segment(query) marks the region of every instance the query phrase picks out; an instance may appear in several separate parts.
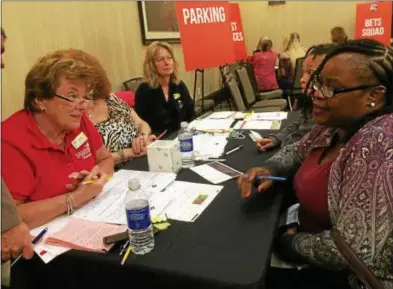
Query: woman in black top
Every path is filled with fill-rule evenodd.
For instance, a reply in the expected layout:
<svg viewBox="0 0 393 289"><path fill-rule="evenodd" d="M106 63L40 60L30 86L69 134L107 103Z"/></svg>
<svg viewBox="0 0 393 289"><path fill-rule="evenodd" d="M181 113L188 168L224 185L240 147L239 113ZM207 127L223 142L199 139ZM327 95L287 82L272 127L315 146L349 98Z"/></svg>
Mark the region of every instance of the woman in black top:
<svg viewBox="0 0 393 289"><path fill-rule="evenodd" d="M194 117L194 107L192 99L186 86L179 78L178 68L178 64L174 57L172 46L164 42L153 42L147 49L144 65L144 74L146 81L139 86L136 92L135 101L135 109L139 116L149 124L153 132L158 135L166 130L170 132L178 130L182 121L191 122Z"/></svg>

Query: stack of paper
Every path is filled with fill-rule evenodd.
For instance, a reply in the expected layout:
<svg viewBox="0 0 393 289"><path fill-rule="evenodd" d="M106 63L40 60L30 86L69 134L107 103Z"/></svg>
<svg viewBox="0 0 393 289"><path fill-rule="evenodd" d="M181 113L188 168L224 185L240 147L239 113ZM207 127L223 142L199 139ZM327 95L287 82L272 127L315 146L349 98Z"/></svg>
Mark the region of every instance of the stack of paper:
<svg viewBox="0 0 393 289"><path fill-rule="evenodd" d="M90 251L100 253L105 253L109 251L114 244L108 245L104 244L103 238L107 236L124 232L128 226L120 225L113 225L100 222L96 222L75 218L71 218L66 225L60 230L48 236L45 241L47 244L79 250Z"/></svg>
<svg viewBox="0 0 393 289"><path fill-rule="evenodd" d="M199 120L195 120L189 124L189 129L193 128L197 130L203 131L212 130L229 130L234 120L234 119L230 118L220 119L213 119L207 118L205 119Z"/></svg>
<svg viewBox="0 0 393 289"><path fill-rule="evenodd" d="M194 151L194 155L196 160L205 160L211 158L218 158L224 153L225 147L228 143L227 139L225 135L216 135L204 134L194 135L193 139Z"/></svg>
<svg viewBox="0 0 393 289"><path fill-rule="evenodd" d="M166 199L164 195L160 196L163 190L171 183L175 180L177 174L171 173L147 172L143 171L121 170L114 174L114 178L105 185L103 192L94 199L74 213L74 216L84 219L94 221L98 221L116 224L127 224L125 212L125 197L128 191L128 180L132 178L138 178L141 184L141 189L148 195L151 208L151 214L152 218L160 214L170 201L170 199Z"/></svg>
<svg viewBox="0 0 393 289"><path fill-rule="evenodd" d="M282 120L287 119L287 112L265 112L263 113L254 113L247 119L252 120Z"/></svg>
<svg viewBox="0 0 393 289"><path fill-rule="evenodd" d="M244 118L244 114L243 112L235 111L217 111L219 112L215 112L208 116L207 119L225 119L229 118L236 119L240 119Z"/></svg>
<svg viewBox="0 0 393 289"><path fill-rule="evenodd" d="M165 190L172 195L172 200L163 213L170 219L189 222L194 222L208 206L223 188L222 186L211 185L196 183L176 181Z"/></svg>
<svg viewBox="0 0 393 289"><path fill-rule="evenodd" d="M234 129L246 129L265 130L276 130L280 129L281 123L281 121L276 121L278 120L273 121L257 120L246 120L242 121L238 121L234 127Z"/></svg>
<svg viewBox="0 0 393 289"><path fill-rule="evenodd" d="M48 223L44 225L31 230L30 233L33 236L37 236L46 226L48 229L48 231L40 242L34 246L34 250L41 259L47 264L56 257L70 250L70 248L62 247L55 246L46 244L45 242L49 234L57 232L67 225L70 218L69 216L64 216L57 218Z"/></svg>
<svg viewBox="0 0 393 289"><path fill-rule="evenodd" d="M202 177L214 184L222 183L223 182L232 179L241 175L242 173L226 165L219 162L212 162L210 163L190 168Z"/></svg>

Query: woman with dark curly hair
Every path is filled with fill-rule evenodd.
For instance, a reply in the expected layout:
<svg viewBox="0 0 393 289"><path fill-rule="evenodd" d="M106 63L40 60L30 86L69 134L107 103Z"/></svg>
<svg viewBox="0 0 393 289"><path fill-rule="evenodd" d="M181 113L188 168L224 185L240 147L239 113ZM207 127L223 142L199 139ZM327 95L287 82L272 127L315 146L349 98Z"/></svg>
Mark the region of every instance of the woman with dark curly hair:
<svg viewBox="0 0 393 289"><path fill-rule="evenodd" d="M393 105L393 50L374 40L363 39L348 41L338 46L328 54L313 75L309 84L313 91L311 101L305 105L304 114L311 112L315 125L312 131L295 144L287 146L260 167L252 168L237 181L243 197L249 196L256 176L290 176L292 172L296 172L293 180L295 193L300 204L299 211L299 227L290 228L282 235L278 237L279 252L284 259L299 264L306 264L327 270L345 272L350 268L332 239L332 229L338 230L343 239L357 256L387 288L393 288ZM258 191L262 192L272 186L272 181L264 180L258 185Z"/></svg>

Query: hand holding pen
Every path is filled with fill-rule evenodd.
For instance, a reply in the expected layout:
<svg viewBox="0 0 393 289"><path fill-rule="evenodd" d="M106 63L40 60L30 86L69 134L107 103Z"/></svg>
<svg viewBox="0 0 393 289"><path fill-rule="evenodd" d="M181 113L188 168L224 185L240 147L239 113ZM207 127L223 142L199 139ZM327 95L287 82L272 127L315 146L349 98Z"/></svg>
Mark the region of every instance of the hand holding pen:
<svg viewBox="0 0 393 289"><path fill-rule="evenodd" d="M239 189L241 193L242 198L246 198L250 196L254 185L257 185L257 192L263 192L267 190L272 187L274 181L285 181L288 179L281 177L276 177L272 176L270 172L266 169L261 167L256 167L250 169L244 174L238 178L237 184Z"/></svg>

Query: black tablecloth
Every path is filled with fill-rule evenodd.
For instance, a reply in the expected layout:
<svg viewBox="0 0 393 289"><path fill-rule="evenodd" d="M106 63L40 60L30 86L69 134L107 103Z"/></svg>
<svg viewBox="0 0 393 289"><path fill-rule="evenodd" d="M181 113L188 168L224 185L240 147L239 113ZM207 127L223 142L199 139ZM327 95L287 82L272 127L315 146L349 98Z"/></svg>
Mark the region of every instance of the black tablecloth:
<svg viewBox="0 0 393 289"><path fill-rule="evenodd" d="M120 266L119 245L115 246L108 254L100 254L78 251L71 251L55 259L46 265L37 257L29 261L22 260L13 268L12 275L13 288L49 288L53 289L68 288L119 288L123 287L158 288L256 288L262 284L265 271L270 260L271 247L282 201L282 195L277 187L270 192L254 195L248 200L241 199L234 179L224 183L224 188L210 205L194 223L190 223L171 221L172 227L156 236L154 250L149 254L142 256L131 255L124 266ZM271 156L274 152L257 153L254 142L248 136L243 140L230 140L227 146L227 151L238 144L245 145L242 149L226 157L228 165L241 171L260 164ZM178 180L206 183L208 182L191 170L182 170L178 175ZM141 158L132 161L125 169L147 170L147 158ZM298 114L290 113L283 126L299 118ZM261 131L261 135L266 135L268 131Z"/></svg>

